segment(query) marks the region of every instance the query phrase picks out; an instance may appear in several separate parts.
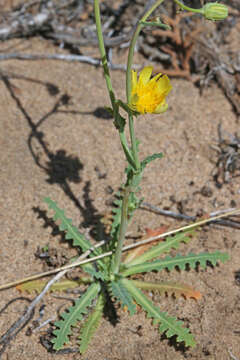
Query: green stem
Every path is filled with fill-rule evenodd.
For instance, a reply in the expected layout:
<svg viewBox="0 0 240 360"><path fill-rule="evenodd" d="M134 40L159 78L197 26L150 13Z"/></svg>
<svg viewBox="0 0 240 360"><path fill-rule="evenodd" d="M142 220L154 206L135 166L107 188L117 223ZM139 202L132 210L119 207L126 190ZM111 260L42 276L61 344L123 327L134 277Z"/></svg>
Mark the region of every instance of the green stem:
<svg viewBox="0 0 240 360"><path fill-rule="evenodd" d="M130 45L129 50L127 64L126 81L126 85L127 103L130 103L131 97L131 75L133 59L134 54L134 50L138 36L141 30L144 26L144 25L140 23L143 22L147 20L147 19L151 14L164 0L158 0L144 15L140 20L133 35ZM140 163L137 150L136 138L135 135L133 123L133 118L132 114L129 113L129 127L131 142L132 153L136 166L137 169L140 169Z"/></svg>
<svg viewBox="0 0 240 360"><path fill-rule="evenodd" d="M121 144L127 160L129 164L130 164L133 169L137 170L136 163L134 159L133 158L132 153L127 145L127 140L124 131L119 131L119 133Z"/></svg>
<svg viewBox="0 0 240 360"><path fill-rule="evenodd" d="M131 93L131 74L133 59L134 51L137 39L141 29L145 26L140 23L146 21L147 19L151 14L164 0L158 0L144 15L140 20L133 35L130 45L129 49L127 65L126 81L126 85L127 103L131 102L130 101Z"/></svg>
<svg viewBox="0 0 240 360"><path fill-rule="evenodd" d="M201 13L202 15L202 9L197 9L191 8L183 4L183 3L178 0L174 0L176 4L177 3L180 7L180 8L188 11L196 13Z"/></svg>
<svg viewBox="0 0 240 360"><path fill-rule="evenodd" d="M132 154L134 159L135 165L135 169L140 169L140 163L137 148L137 144L135 134L133 121L133 117L132 114L129 113L128 118L129 116L129 129L131 141L132 148L131 146L132 152Z"/></svg>
<svg viewBox="0 0 240 360"><path fill-rule="evenodd" d="M110 98L114 114L115 121L117 119L119 112L119 106L116 101L111 81L107 60L102 31L101 22L100 9L99 4L99 0L94 0L94 9L96 26L99 46L100 53L102 61L106 83ZM126 138L124 133L124 129L120 131L119 130L120 139L126 158L133 168L136 168L136 162L133 157L127 144Z"/></svg>
<svg viewBox="0 0 240 360"><path fill-rule="evenodd" d="M100 9L99 4L99 0L94 0L94 8L96 27L97 32L99 47L104 73L105 78L107 87L109 94L112 106L113 110L115 106L115 97L111 81L108 64L107 62L107 58L105 49L103 36L101 24Z"/></svg>
<svg viewBox="0 0 240 360"><path fill-rule="evenodd" d="M124 192L122 206L121 217L121 221L119 234L119 238L117 244L115 256L114 258L113 273L116 274L119 272L119 267L121 262L121 258L122 250L125 238L128 222L128 210L129 194L129 190L127 187Z"/></svg>
<svg viewBox="0 0 240 360"><path fill-rule="evenodd" d="M128 216L129 196L133 189L132 185L135 179L135 175L132 175L132 178L124 192L122 206L121 220L119 232L119 238L117 244L116 251L114 259L113 268L113 273L118 274L121 261L121 255L126 232L128 223ZM131 74L133 58L135 45L139 34L143 26L140 22L142 21L146 21L150 14L165 0L158 0L145 14L140 20L133 35L130 45L129 49L127 65L126 81L126 85L127 103L130 103L131 93ZM133 115L128 111L129 121L129 127L131 142L131 148L136 170L140 170L140 163L138 155L136 138L135 136L133 120Z"/></svg>

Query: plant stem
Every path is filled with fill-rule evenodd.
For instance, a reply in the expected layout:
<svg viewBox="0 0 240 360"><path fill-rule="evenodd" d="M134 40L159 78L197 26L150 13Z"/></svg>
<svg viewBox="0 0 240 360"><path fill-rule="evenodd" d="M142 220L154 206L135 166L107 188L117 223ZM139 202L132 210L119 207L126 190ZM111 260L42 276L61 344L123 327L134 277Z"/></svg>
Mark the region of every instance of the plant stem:
<svg viewBox="0 0 240 360"><path fill-rule="evenodd" d="M115 97L111 81L107 59L104 43L103 35L102 33L101 20L100 13L99 0L94 0L94 8L96 27L97 32L99 47L100 52L104 73L105 79L111 102L112 106L113 110L115 106Z"/></svg>
<svg viewBox="0 0 240 360"><path fill-rule="evenodd" d="M131 142L131 150L133 158L135 164L134 169L138 171L136 173L132 173L131 178L127 180L128 184L124 192L122 206L121 219L119 231L119 236L116 249L113 266L113 273L116 274L118 273L121 261L121 255L126 232L128 223L128 216L129 196L131 192L134 192L136 186L133 185L135 181L141 170L137 147L137 143L134 130L133 116L129 111L128 115L129 119L129 127ZM137 26L132 38L129 49L127 65L126 81L126 85L127 103L131 102L130 101L131 93L131 74L134 50L137 38L143 26L140 22L142 21L146 21L150 15L164 0L158 0L145 14L141 19Z"/></svg>
<svg viewBox="0 0 240 360"><path fill-rule="evenodd" d="M198 13L202 14L202 9L197 9L191 8L185 5L181 2L178 0L174 0L176 4L177 3L180 7L180 8L186 10L190 12Z"/></svg>
<svg viewBox="0 0 240 360"><path fill-rule="evenodd" d="M137 144L135 135L133 119L133 115L129 113L128 118L129 116L129 129L131 141L131 148L133 157L135 164L135 169L140 169L140 163L137 148Z"/></svg>
<svg viewBox="0 0 240 360"><path fill-rule="evenodd" d="M122 250L128 223L128 208L129 196L130 192L128 187L126 188L125 188L123 197L121 213L121 221L118 240L114 259L113 272L114 274L118 274L119 268L121 262L121 258Z"/></svg>
<svg viewBox="0 0 240 360"><path fill-rule="evenodd" d="M130 101L131 93L131 74L133 59L134 51L137 39L140 32L144 25L140 23L143 22L147 20L147 19L151 14L164 0L157 0L153 6L148 10L140 20L133 35L130 45L129 50L127 64L126 81L126 85L127 103L131 102Z"/></svg>
<svg viewBox="0 0 240 360"><path fill-rule="evenodd" d="M142 21L146 21L147 19L151 14L164 0L159 0L155 2L155 3L143 16L138 23L138 24L132 38L129 49L127 64L126 81L126 85L127 103L131 102L130 101L131 95L131 75L134 52L134 51L137 39L140 32L144 25L141 24ZM136 165L136 169L140 169L140 162L138 156L136 140L134 131L133 122L133 118L132 114L129 113L129 128L131 140L131 145L133 157Z"/></svg>

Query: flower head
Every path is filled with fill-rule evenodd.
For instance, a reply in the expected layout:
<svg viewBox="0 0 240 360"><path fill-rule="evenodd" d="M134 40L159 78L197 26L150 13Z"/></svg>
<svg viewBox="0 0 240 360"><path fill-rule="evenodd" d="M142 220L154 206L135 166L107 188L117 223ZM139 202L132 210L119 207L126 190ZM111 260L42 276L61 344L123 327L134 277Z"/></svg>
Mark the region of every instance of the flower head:
<svg viewBox="0 0 240 360"><path fill-rule="evenodd" d="M129 106L132 110L142 114L147 113L156 113L156 114L164 112L167 110L168 106L165 99L168 94L172 88L170 81L167 75L163 75L160 73L151 79L153 68L150 66L143 68L139 75L139 77L137 80L137 72L132 70L132 79L131 96Z"/></svg>
<svg viewBox="0 0 240 360"><path fill-rule="evenodd" d="M218 3L219 2L212 2L205 4L201 10L202 10L202 14L204 15L206 19L216 21L225 19L228 15L228 9L226 5Z"/></svg>

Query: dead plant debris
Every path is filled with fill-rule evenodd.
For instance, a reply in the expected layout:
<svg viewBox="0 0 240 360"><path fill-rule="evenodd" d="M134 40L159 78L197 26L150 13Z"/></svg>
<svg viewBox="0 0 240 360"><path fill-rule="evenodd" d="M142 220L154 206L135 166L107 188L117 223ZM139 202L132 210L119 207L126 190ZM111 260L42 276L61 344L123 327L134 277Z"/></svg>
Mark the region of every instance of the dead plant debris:
<svg viewBox="0 0 240 360"><path fill-rule="evenodd" d="M213 149L217 151L217 155L216 170L213 175L215 182L218 187L222 187L223 184L228 183L234 178L240 176L240 137L236 134L230 134L222 130L221 124L219 124L218 129L218 136L219 138L217 146L212 146Z"/></svg>

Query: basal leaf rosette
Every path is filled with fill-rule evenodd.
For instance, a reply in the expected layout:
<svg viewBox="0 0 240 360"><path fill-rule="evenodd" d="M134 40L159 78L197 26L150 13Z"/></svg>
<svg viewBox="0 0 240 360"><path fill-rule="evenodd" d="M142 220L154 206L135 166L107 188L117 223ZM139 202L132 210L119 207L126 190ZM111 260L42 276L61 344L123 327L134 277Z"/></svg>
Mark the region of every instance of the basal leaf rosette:
<svg viewBox="0 0 240 360"><path fill-rule="evenodd" d="M140 73L138 78L136 71L132 70L132 82L130 103L128 104L129 108L135 112L142 114L149 113L153 113L157 114L165 112L169 106L166 102L166 97L172 89L168 76L160 73L152 78L151 77L153 69L151 66L147 66Z"/></svg>

